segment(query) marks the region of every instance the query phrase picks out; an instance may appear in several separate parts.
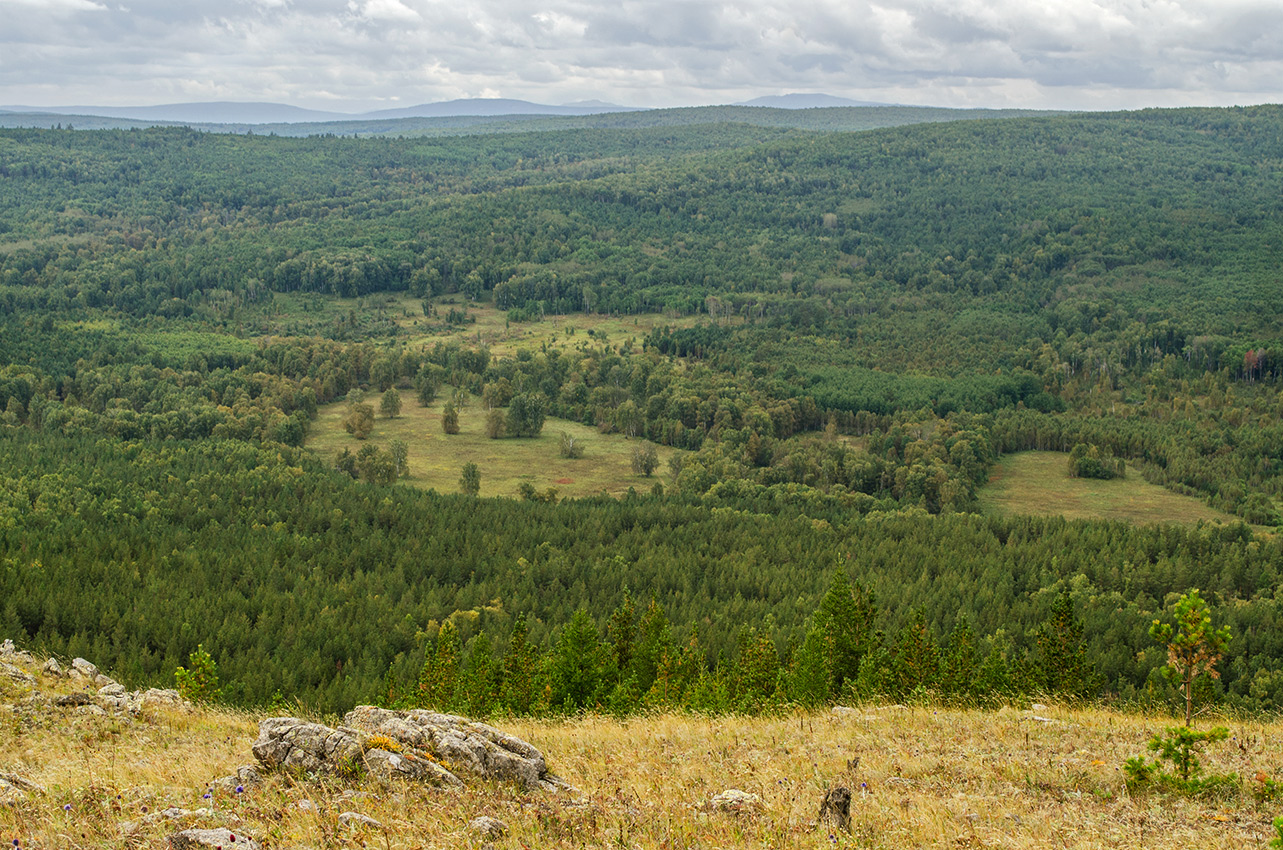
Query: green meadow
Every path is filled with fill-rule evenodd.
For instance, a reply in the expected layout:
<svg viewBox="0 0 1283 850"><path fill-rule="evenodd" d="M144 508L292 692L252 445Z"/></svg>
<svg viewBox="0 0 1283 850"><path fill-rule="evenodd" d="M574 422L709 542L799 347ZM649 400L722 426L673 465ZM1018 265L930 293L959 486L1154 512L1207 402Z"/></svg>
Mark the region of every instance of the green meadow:
<svg viewBox="0 0 1283 850"><path fill-rule="evenodd" d="M459 492L462 466L475 462L481 474L481 496L517 497L521 483L528 483L541 493L553 487L560 498L599 495L623 495L631 488L647 492L658 482L669 487L668 459L679 451L666 446L656 446L660 466L650 478L631 471L632 452L643 441L616 434L600 434L595 428L548 416L538 438L487 438L484 428L486 411L476 396L460 413L460 434L446 435L440 423L444 398L424 408L409 390L402 390L403 411L397 418L378 417L373 433L363 442L346 433L343 423L349 409L346 402L321 406L305 446L330 461L346 448L356 453L366 442L386 449L394 439L407 443L410 474L404 484L445 493ZM563 431L583 446L583 457L571 459L560 456L560 441ZM372 394L367 400L378 410L378 395Z"/></svg>
<svg viewBox="0 0 1283 850"><path fill-rule="evenodd" d="M987 485L978 495L983 511L1004 514L1061 515L1068 519L1098 519L1127 521L1137 524L1219 522L1237 521L1235 517L1212 508L1197 499L1181 495L1145 481L1137 470L1131 468L1124 479L1102 480L1070 477L1068 473L1068 453L1048 451L1026 451L1005 456L995 465Z"/></svg>

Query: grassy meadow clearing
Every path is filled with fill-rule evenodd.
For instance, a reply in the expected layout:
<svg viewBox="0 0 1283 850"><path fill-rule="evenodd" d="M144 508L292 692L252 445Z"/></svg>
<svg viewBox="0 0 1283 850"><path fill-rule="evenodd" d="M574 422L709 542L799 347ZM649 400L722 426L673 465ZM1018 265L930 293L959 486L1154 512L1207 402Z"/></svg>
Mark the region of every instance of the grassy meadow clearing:
<svg viewBox="0 0 1283 850"><path fill-rule="evenodd" d="M509 832L491 842L494 849L605 847L638 848L959 848L1264 848L1276 833L1270 821L1282 811L1280 802L1261 799L1267 781L1283 779L1283 723L1221 719L1233 737L1205 752L1206 770L1240 776L1240 790L1214 799L1129 792L1120 766L1172 719L1042 705L986 711L890 705L754 718L665 715L623 720L594 716L552 721L494 720L495 725L541 748L552 770L576 789L565 793L523 792L507 784L479 784L460 792L375 780L274 774L242 794L216 789L205 799L208 782L255 761L250 751L262 715L198 707L151 709L136 717L103 716L51 705L50 698L68 686L42 678L36 687L0 680L7 727L0 739L0 770L44 787L0 806L0 840L24 848L160 848L180 829L223 827L270 848L459 848L483 844L467 825L482 814L504 821ZM850 832L816 823L819 801L837 784L852 790ZM757 795L761 804L739 811L718 811L710 799L729 788ZM342 812L358 812L378 824L340 822ZM173 818L154 816L172 806L192 812Z"/></svg>
<svg viewBox="0 0 1283 850"><path fill-rule="evenodd" d="M410 390L402 390L403 413L395 418L377 417L375 429L365 442L346 433L343 423L349 409L345 402L322 406L305 445L330 462L346 448L355 454L366 442L385 449L397 438L407 443L410 475L402 483L444 493L459 492L462 465L476 463L481 475L480 495L516 497L523 482L542 492L555 487L559 497L580 497L603 494L623 495L631 488L647 492L658 482L667 487L671 482L666 461L679 450L656 445L660 466L649 478L631 470L632 451L644 442L615 434L605 435L583 424L548 417L539 437L489 439L485 433L485 410L476 396L459 414L460 434L445 435L440 421L446 393L430 406L421 406ZM562 458L559 451L562 432L569 434L584 447L582 458ZM366 401L378 409L379 397L373 393Z"/></svg>
<svg viewBox="0 0 1283 850"><path fill-rule="evenodd" d="M603 346L616 350L640 351L643 338L657 327L686 328L710 321L706 315L675 316L656 313L620 316L602 313L562 315L551 314L525 322L510 322L507 312L486 301L474 302L459 293L440 296L430 300L434 315L423 314L423 299L401 293L377 293L357 298L323 297L315 294L275 293L272 302L249 325L260 335L331 332L348 322L365 327L373 338L380 337L379 327L395 326L393 339L414 346L455 343L465 347L486 347L494 356L512 356L518 349L541 350L545 348L566 350ZM718 319L723 324L742 324L742 318L731 316ZM453 310L460 319L453 322L447 321Z"/></svg>
<svg viewBox="0 0 1283 850"><path fill-rule="evenodd" d="M1168 523L1195 524L1199 522L1234 522L1236 518L1210 507L1198 499L1181 495L1145 481L1137 470L1129 469L1126 478L1107 480L1069 477L1067 453L1046 451L1027 451L1005 456L995 465L987 485L978 493L982 510L1005 514L1062 515L1068 519L1094 519L1117 520L1141 524Z"/></svg>

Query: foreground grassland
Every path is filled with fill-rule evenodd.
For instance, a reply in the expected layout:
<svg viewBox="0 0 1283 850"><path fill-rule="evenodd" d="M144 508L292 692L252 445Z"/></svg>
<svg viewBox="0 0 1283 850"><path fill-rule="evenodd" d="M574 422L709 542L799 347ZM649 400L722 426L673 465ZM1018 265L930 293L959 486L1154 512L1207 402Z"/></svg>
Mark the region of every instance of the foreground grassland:
<svg viewBox="0 0 1283 850"><path fill-rule="evenodd" d="M1257 804L1252 791L1282 777L1283 723L1228 722L1232 739L1207 753L1206 768L1243 776L1243 793L1215 801L1127 793L1120 768L1124 759L1144 752L1147 737L1172 721L1096 710L1006 708L992 712L882 706L771 718L650 717L623 722L595 716L559 722L497 721L497 725L542 749L552 770L578 789L556 795L495 785L458 793L407 785L385 786L370 778L346 781L276 775L240 795L221 790L203 800L208 782L254 760L250 750L260 716L201 709L156 710L133 719L94 716L30 701L20 713L5 705L6 730L0 737L0 769L39 783L45 790L0 808L0 843L28 848L163 847L167 836L185 827L224 827L271 847L457 848L478 845L466 824L484 814L505 821L510 832L492 845L499 848L618 847L639 848L745 847L1234 848L1267 846L1280 803ZM841 784L853 790L851 833L816 828L817 804L828 788ZM760 796L761 808L739 813L714 811L709 799L730 787ZM174 820L143 818L171 807L212 810ZM338 815L351 810L374 818L381 826L341 824ZM24 686L0 684L0 703L22 703Z"/></svg>
<svg viewBox="0 0 1283 850"><path fill-rule="evenodd" d="M632 451L641 441L616 434L606 435L581 424L548 417L539 438L489 439L484 432L486 411L476 397L460 413L460 434L446 435L440 423L444 399L424 408L409 390L402 390L403 412L396 418L378 417L375 429L366 441L359 441L345 431L343 423L349 409L345 402L322 406L305 445L330 463L345 448L355 454L367 442L385 450L394 439L407 443L410 476L402 483L443 493L459 492L461 469L465 463L476 463L481 475L481 496L516 497L521 483L528 483L541 492L554 487L559 497L579 497L602 494L623 495L631 488L648 492L656 482L669 486L668 459L678 451L669 447L656 446L660 466L650 478L631 470ZM582 458L569 459L559 456L560 436L564 431L585 447ZM378 407L377 393L366 399Z"/></svg>
<svg viewBox="0 0 1283 850"><path fill-rule="evenodd" d="M1006 456L995 465L988 484L978 495L983 510L1004 514L1062 515L1068 519L1094 519L1119 520L1142 524L1167 523L1194 524L1198 522L1232 522L1236 518L1212 508L1197 499L1180 495L1145 481L1138 472L1130 469L1125 479L1101 480L1070 477L1068 473L1068 455L1060 452L1028 451Z"/></svg>

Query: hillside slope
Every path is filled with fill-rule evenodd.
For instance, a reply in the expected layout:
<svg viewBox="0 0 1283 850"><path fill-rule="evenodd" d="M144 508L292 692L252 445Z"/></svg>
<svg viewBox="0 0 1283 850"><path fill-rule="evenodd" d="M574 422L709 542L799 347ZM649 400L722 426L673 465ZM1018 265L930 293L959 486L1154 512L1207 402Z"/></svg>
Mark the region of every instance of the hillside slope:
<svg viewBox="0 0 1283 850"><path fill-rule="evenodd" d="M575 788L557 793L523 791L497 783L449 793L410 784L268 773L259 785L210 787L210 782L254 760L250 750L260 716L181 704L153 705L136 714L105 712L95 705L59 706L76 687L10 655L0 678L0 704L10 727L0 739L0 775L29 789L0 786L0 839L21 848L159 847L178 830L222 828L265 847L325 847L450 848L483 843L471 823L480 816L496 817L508 830L491 844L494 848L620 846L643 848L708 846L775 847L855 846L1064 847L1225 848L1264 845L1279 804L1256 804L1266 778L1276 780L1283 723L1231 722L1232 739L1208 754L1207 769L1246 777L1240 794L1205 800L1127 794L1119 766L1137 753L1165 719L1047 707L980 712L892 705L755 719L660 716L623 722L594 716L556 722L498 724L543 750L550 767ZM815 824L820 799L838 784L852 790L850 831ZM727 789L741 790L759 799L737 811L720 811L710 800Z"/></svg>

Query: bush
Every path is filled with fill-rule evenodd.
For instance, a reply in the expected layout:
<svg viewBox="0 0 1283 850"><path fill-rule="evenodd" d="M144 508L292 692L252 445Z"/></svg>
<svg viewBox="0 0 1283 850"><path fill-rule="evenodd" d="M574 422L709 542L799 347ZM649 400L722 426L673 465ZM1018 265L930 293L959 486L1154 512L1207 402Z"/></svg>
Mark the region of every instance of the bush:
<svg viewBox="0 0 1283 850"><path fill-rule="evenodd" d="M635 446L632 454L631 467L633 472L647 477L651 476L659 464L656 447L648 442L643 445Z"/></svg>
<svg viewBox="0 0 1283 850"><path fill-rule="evenodd" d="M459 433L460 428L458 411L453 403L447 402L443 408L442 417L442 425L444 433L452 435Z"/></svg>
<svg viewBox="0 0 1283 850"><path fill-rule="evenodd" d="M204 650L202 644L190 654L188 667L178 667L175 671L176 688L184 699L194 703L212 703L218 701L222 695L216 663L210 654Z"/></svg>
<svg viewBox="0 0 1283 850"><path fill-rule="evenodd" d="M367 403L359 402L352 405L344 422L344 429L358 440L363 440L367 438L374 428L375 422L374 408Z"/></svg>
<svg viewBox="0 0 1283 850"><path fill-rule="evenodd" d="M1107 449L1101 449L1094 445L1079 443L1071 450L1069 462L1069 473L1071 477L1101 479L1125 478L1125 463L1123 459L1114 457Z"/></svg>
<svg viewBox="0 0 1283 850"><path fill-rule="evenodd" d="M1166 736L1154 735L1147 744L1149 750L1158 753L1159 759L1150 761L1141 756L1130 758L1124 763L1127 785L1132 792L1153 788L1184 794L1208 796L1229 796L1238 791L1240 782L1235 773L1204 775L1197 753L1204 743L1224 741L1228 736L1228 730L1223 727L1200 731L1188 726L1168 727ZM1174 770L1165 770L1162 761L1170 762Z"/></svg>
<svg viewBox="0 0 1283 850"><path fill-rule="evenodd" d="M559 442L559 453L562 458L571 459L583 458L584 448L583 441L576 438L565 432L561 432Z"/></svg>
<svg viewBox="0 0 1283 850"><path fill-rule="evenodd" d="M464 465L461 472L460 485L461 491L467 495L475 496L479 494L480 486L480 475L479 470L476 464L469 462Z"/></svg>

